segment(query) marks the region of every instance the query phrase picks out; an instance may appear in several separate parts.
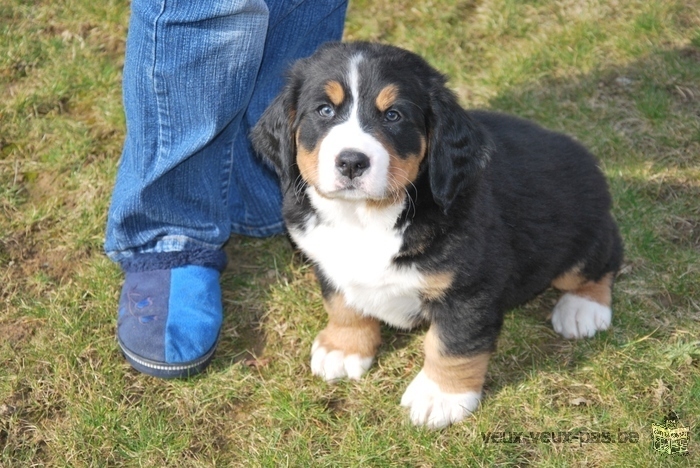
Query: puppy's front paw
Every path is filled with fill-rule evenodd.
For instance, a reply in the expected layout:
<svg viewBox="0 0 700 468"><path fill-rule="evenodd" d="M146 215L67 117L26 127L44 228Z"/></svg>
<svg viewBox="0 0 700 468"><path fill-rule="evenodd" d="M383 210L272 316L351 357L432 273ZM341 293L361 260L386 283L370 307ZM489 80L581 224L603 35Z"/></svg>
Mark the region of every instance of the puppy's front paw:
<svg viewBox="0 0 700 468"><path fill-rule="evenodd" d="M457 393L448 393L441 391L437 383L432 380L421 370L408 387L401 399L401 406L410 408L410 417L413 424L420 426L426 426L431 429L439 429L460 421L471 414L478 407L481 395L475 392Z"/></svg>
<svg viewBox="0 0 700 468"><path fill-rule="evenodd" d="M326 307L329 312L330 321L328 325L316 338L312 347L311 367L313 374L321 377L327 381L333 381L345 377L355 380L359 380L372 364L381 340L379 322L373 318L365 317L346 307L345 302L337 299L326 301Z"/></svg>
<svg viewBox="0 0 700 468"><path fill-rule="evenodd" d="M571 293L568 293L563 295L554 308L551 320L554 330L565 338L581 338L594 336L597 331L608 329L611 323L612 313L610 308L597 302L588 299Z"/></svg>
<svg viewBox="0 0 700 468"><path fill-rule="evenodd" d="M321 345L318 339L314 343L312 347L311 369L313 374L318 376L327 381L332 381L347 377L354 380L359 380L362 376L371 366L373 362L373 357L363 357L359 354L351 354L347 355L342 351L338 349L329 349Z"/></svg>

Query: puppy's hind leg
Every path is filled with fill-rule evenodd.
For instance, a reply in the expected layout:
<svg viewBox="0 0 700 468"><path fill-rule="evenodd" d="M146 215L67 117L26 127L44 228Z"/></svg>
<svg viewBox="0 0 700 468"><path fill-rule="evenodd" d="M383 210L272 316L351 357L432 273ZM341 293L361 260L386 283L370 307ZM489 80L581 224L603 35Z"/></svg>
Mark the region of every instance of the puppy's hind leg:
<svg viewBox="0 0 700 468"><path fill-rule="evenodd" d="M552 324L555 331L567 339L576 338L593 337L596 332L608 329L611 323L612 314L611 307L612 286L615 273L609 272L597 280L591 280L584 277L578 269L573 269L557 278L552 282L552 286L566 292L555 305L552 316Z"/></svg>

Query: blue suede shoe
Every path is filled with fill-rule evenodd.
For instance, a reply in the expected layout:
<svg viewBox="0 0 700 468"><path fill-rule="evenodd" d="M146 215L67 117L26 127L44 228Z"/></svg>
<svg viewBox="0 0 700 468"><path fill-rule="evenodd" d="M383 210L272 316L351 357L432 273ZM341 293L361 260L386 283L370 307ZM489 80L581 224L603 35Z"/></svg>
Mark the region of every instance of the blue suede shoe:
<svg viewBox="0 0 700 468"><path fill-rule="evenodd" d="M126 275L120 299L117 329L117 340L128 362L139 371L152 376L163 378L180 378L192 376L202 371L211 361L217 344L223 316L219 277L226 264L226 256L223 251L201 250L197 251L140 254L120 263Z"/></svg>

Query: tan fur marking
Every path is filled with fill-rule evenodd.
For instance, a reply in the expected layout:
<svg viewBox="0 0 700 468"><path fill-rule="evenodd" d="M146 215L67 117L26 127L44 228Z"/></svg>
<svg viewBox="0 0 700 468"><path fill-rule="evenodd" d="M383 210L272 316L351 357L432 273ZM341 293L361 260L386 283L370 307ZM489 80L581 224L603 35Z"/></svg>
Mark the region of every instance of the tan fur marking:
<svg viewBox="0 0 700 468"><path fill-rule="evenodd" d="M395 150L382 142L389 151L390 157L389 174L391 185L397 189L406 187L415 181L417 177L420 165L426 154L427 145L424 137L421 137L421 144L420 153L416 155L410 154L403 159L396 154Z"/></svg>
<svg viewBox="0 0 700 468"><path fill-rule="evenodd" d="M579 287L582 283L586 281L584 277L581 275L581 267L577 266L556 278L551 282L552 286L560 290L565 291L570 291L575 289Z"/></svg>
<svg viewBox="0 0 700 468"><path fill-rule="evenodd" d="M424 276L425 284L421 291L424 298L428 300L437 300L443 297L447 289L449 289L452 284L454 277L454 272L443 272L439 273Z"/></svg>
<svg viewBox="0 0 700 468"><path fill-rule="evenodd" d="M405 158L399 157L396 151L380 133L373 136L382 144L389 154L390 158L388 173L388 192L384 200L374 200L370 201L370 205L374 205L380 207L395 203L400 202L405 195L405 188L415 181L419 171L420 165L426 154L427 145L424 137L421 137L421 143L420 154L416 155L410 154Z"/></svg>
<svg viewBox="0 0 700 468"><path fill-rule="evenodd" d="M602 305L610 307L611 303L611 298L613 277L613 273L609 273L597 282L588 281L572 292L580 296L588 298Z"/></svg>
<svg viewBox="0 0 700 468"><path fill-rule="evenodd" d="M379 111L383 112L390 108L394 103L398 97L398 88L393 84L389 84L382 89L377 96L375 102L376 106Z"/></svg>
<svg viewBox="0 0 700 468"><path fill-rule="evenodd" d="M594 301L602 305L610 307L611 303L611 299L613 278L613 273L609 273L596 282L588 280L581 274L579 268L575 268L552 281L552 285L556 288Z"/></svg>
<svg viewBox="0 0 700 468"><path fill-rule="evenodd" d="M399 157L393 147L388 144L384 138L380 135L373 135L378 139L387 150L390 156L390 161L388 173L388 192L385 198L379 199L367 199L367 206L375 208L383 208L389 205L402 202L406 195L405 188L412 183L416 179L421 162L425 156L427 146L424 138L421 137L421 153L418 155L409 155L405 159Z"/></svg>
<svg viewBox="0 0 700 468"><path fill-rule="evenodd" d="M423 370L428 377L439 385L440 390L449 393L481 392L484 383L490 357L490 353L484 353L466 357L462 356L448 356L444 353L443 346L438 336L435 327L431 327L425 337L425 361Z"/></svg>
<svg viewBox="0 0 700 468"><path fill-rule="evenodd" d="M345 95L344 90L342 86L338 81L334 80L327 82L324 89L327 95L330 100L335 106L339 106L344 101Z"/></svg>
<svg viewBox="0 0 700 468"><path fill-rule="evenodd" d="M316 186L318 183L318 147L311 150L306 149L299 141L299 130L297 130L296 141L297 150L296 159L301 175L305 181L311 185Z"/></svg>
<svg viewBox="0 0 700 468"><path fill-rule="evenodd" d="M402 193L395 193L390 197L379 199L367 199L366 204L369 208L380 209L385 208L391 205L402 202L406 195L403 191Z"/></svg>
<svg viewBox="0 0 700 468"><path fill-rule="evenodd" d="M347 306L344 296L339 293L324 301L324 305L329 317L329 322L327 326L317 337L319 344L329 351L336 350L341 350L347 355L357 354L363 357L374 357L381 342L380 329L380 323L375 319L363 316L353 308Z"/></svg>

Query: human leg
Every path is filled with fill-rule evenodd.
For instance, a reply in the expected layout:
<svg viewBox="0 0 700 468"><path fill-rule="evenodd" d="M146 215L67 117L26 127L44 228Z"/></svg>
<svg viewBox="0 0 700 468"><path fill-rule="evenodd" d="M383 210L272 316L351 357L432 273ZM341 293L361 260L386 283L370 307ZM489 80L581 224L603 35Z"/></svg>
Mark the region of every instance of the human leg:
<svg viewBox="0 0 700 468"><path fill-rule="evenodd" d="M212 2L153 2L134 0L132 9L124 73L124 101L127 120L127 135L109 215L105 248L110 258L120 263L126 274L120 302L117 330L118 341L128 361L138 370L159 377L183 377L200 371L213 355L222 321L222 309L219 276L227 261L221 247L230 234L230 219L226 205L232 144L252 91L260 64L267 27L268 10L262 0L220 0Z"/></svg>
<svg viewBox="0 0 700 468"><path fill-rule="evenodd" d="M262 0L220 0L212 2L152 2L137 0L132 3L132 9L124 73L124 100L127 124L127 135L109 215L105 248L111 259L119 261L138 253L167 252L200 249L219 249L229 237L229 215L224 202L227 194L231 144L252 93L261 59L267 27L268 10Z"/></svg>
<svg viewBox="0 0 700 468"><path fill-rule="evenodd" d="M229 203L233 232L246 235L265 236L282 232L283 228L280 210L281 198L278 179L272 170L264 165L259 157L255 156L248 137L251 129L259 119L265 109L282 88L285 72L294 60L311 55L324 41L341 40L348 0L337 0L320 2L308 0L293 2L286 0L266 0L270 14L268 31L261 65L258 73L254 90L234 143L234 159L229 196Z"/></svg>
<svg viewBox="0 0 700 468"><path fill-rule="evenodd" d="M118 340L128 360L137 370L161 377L181 377L200 371L212 356L221 324L221 301L218 279L226 259L220 248L228 237L232 225L242 233L265 236L282 230L279 220L279 191L276 180L246 148L248 123L240 122L258 118L245 114L253 88L259 80L268 84L270 73L279 73L283 67L273 65L294 50L301 50L297 36L308 37L311 30L327 30L316 23L329 18L326 8L313 9L312 2L275 2L275 21L287 25L297 11L297 28L284 30L294 48L282 49L283 35L268 45L275 48L265 73L258 73L266 31L260 32L268 9L261 2L245 1L203 6L175 3L156 7L136 0L133 5L124 78L127 137L109 217L106 244L108 255L122 265L126 278L120 302ZM341 2L340 17L336 12L332 36L326 33L326 39L340 38L346 3ZM268 89L258 96L258 117L276 90ZM245 215L237 222L231 205L243 202Z"/></svg>

